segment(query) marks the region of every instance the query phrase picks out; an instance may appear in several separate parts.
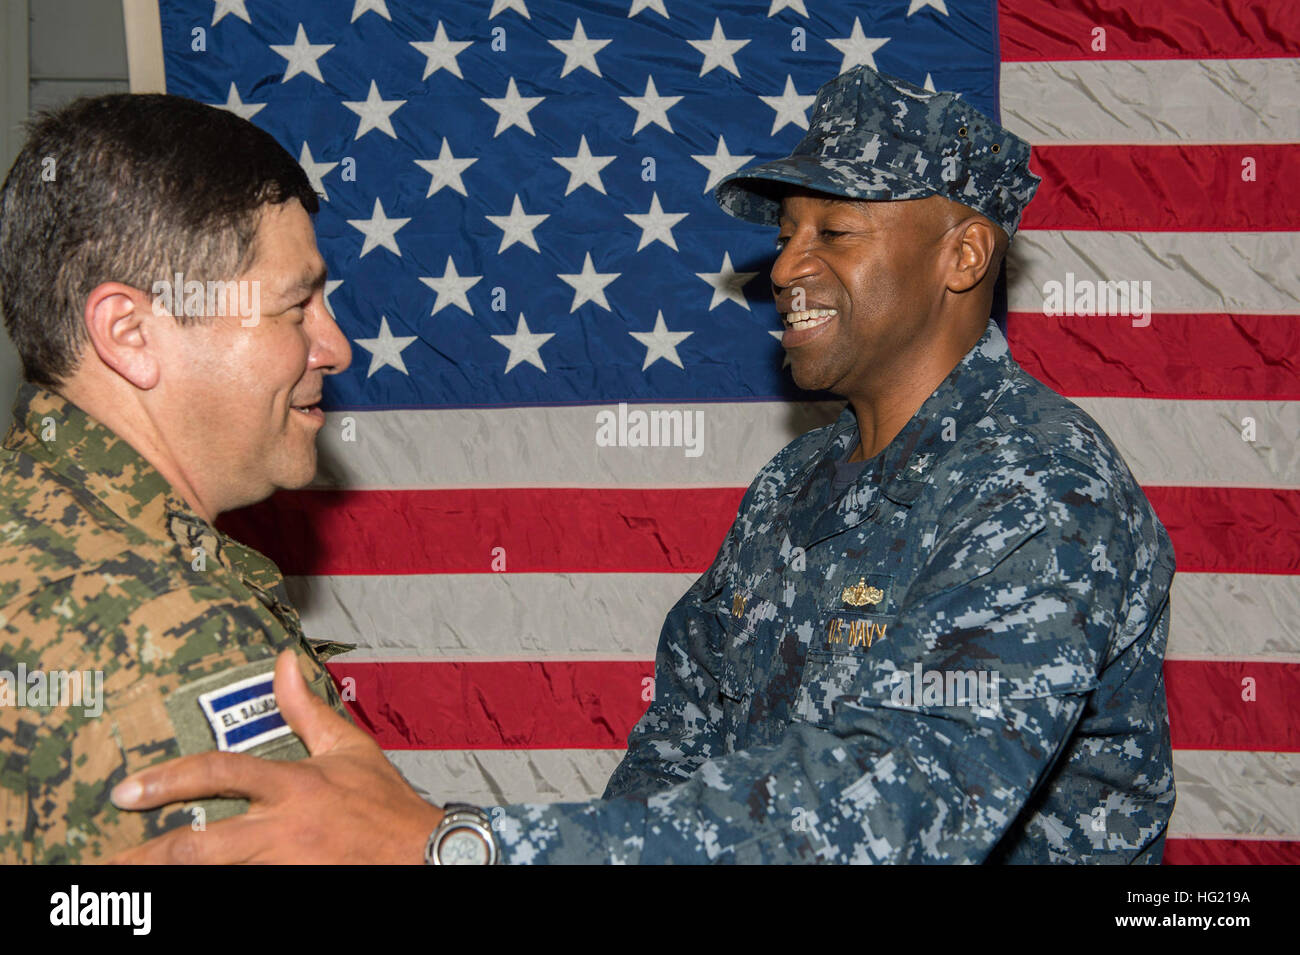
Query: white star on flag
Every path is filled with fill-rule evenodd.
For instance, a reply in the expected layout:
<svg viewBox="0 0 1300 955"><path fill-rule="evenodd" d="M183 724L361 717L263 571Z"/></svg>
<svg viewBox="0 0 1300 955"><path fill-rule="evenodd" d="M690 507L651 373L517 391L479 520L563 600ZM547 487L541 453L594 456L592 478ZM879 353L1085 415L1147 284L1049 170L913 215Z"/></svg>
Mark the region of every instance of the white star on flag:
<svg viewBox="0 0 1300 955"><path fill-rule="evenodd" d="M359 117L357 131L354 139L359 139L366 133L373 129L380 130L396 140L397 137L392 126L390 117L399 108L406 103L405 99L388 101L382 99L378 91L376 82L372 79L366 101L343 101L343 105Z"/></svg>
<svg viewBox="0 0 1300 955"><path fill-rule="evenodd" d="M567 196L578 188L584 185L590 186L602 194L607 194L600 176L600 171L617 157L615 156L593 156L590 150L584 134L580 139L577 155L570 157L557 156L551 158L569 172L570 176L564 196Z"/></svg>
<svg viewBox="0 0 1300 955"><path fill-rule="evenodd" d="M507 374L520 363L525 361L535 366L545 373L546 369L539 350L556 333L532 333L528 327L524 315L520 313L515 334L508 335L491 335L496 342L509 350L507 362L504 373Z"/></svg>
<svg viewBox="0 0 1300 955"><path fill-rule="evenodd" d="M391 22L392 18L387 8L385 0L355 0L350 22L354 22L365 13L373 12Z"/></svg>
<svg viewBox="0 0 1300 955"><path fill-rule="evenodd" d="M945 16L949 16L949 11L947 10L945 0L910 0L909 8L906 14L907 18L927 6L932 7L937 11Z"/></svg>
<svg viewBox="0 0 1300 955"><path fill-rule="evenodd" d="M319 194L328 202L329 197L323 182L323 176L338 165L337 161L333 163L315 162L311 153L308 143L304 140L299 159L299 164L307 175L315 192Z"/></svg>
<svg viewBox="0 0 1300 955"><path fill-rule="evenodd" d="M302 23L298 23L294 44L288 45L270 45L270 49L287 60L286 70L281 82L283 83L300 73L305 73L323 84L324 82L317 60L334 47L334 44L313 44L309 42Z"/></svg>
<svg viewBox="0 0 1300 955"><path fill-rule="evenodd" d="M708 310L711 311L720 304L726 301L731 301L750 311L750 307L743 293L743 287L760 273L756 272L737 272L730 259L729 252L724 252L724 258L720 271L716 273L694 273L712 287L713 293Z"/></svg>
<svg viewBox="0 0 1300 955"><path fill-rule="evenodd" d="M596 60L596 54L612 41L608 39L587 38L580 18L577 18L572 38L568 40L548 40L548 43L565 54L565 61L561 71L561 79L575 69L581 67L598 76L602 76Z"/></svg>
<svg viewBox="0 0 1300 955"><path fill-rule="evenodd" d="M247 104L243 103L235 85L232 81L225 104L213 104L220 108L233 113L246 120L250 119L264 108L268 104Z"/></svg>
<svg viewBox="0 0 1300 955"><path fill-rule="evenodd" d="M782 10L787 8L792 10L805 18L809 16L803 0L772 0L767 16L770 18Z"/></svg>
<svg viewBox="0 0 1300 955"><path fill-rule="evenodd" d="M435 316L443 307L454 306L471 315L473 314L466 292L480 281L482 276L458 275L452 256L448 255L444 274L439 278L420 276L420 281L436 292L437 297L430 314Z"/></svg>
<svg viewBox="0 0 1300 955"><path fill-rule="evenodd" d="M443 23L439 20L436 27L435 36L432 41L411 41L410 45L427 58L421 80L425 80L440 69L445 69L460 79L464 78L456 57L473 43L469 41L453 41L448 38Z"/></svg>
<svg viewBox="0 0 1300 955"><path fill-rule="evenodd" d="M683 96L665 97L658 95L652 74L647 77L646 89L643 96L637 97L624 96L619 98L626 104L636 110L637 116L633 131L633 136L647 125L653 123L660 126L670 133L674 133L667 115L668 110L680 102Z"/></svg>
<svg viewBox="0 0 1300 955"><path fill-rule="evenodd" d="M231 14L251 25L251 20L245 5L245 0L214 0L214 11L211 26L216 26L225 15Z"/></svg>
<svg viewBox="0 0 1300 955"><path fill-rule="evenodd" d="M530 215L525 213L518 194L515 194L513 201L511 212L504 216L486 216L487 220L504 232L498 250L498 254L517 242L522 243L540 253L540 249L532 232L546 219L549 218L549 214Z"/></svg>
<svg viewBox="0 0 1300 955"><path fill-rule="evenodd" d="M755 157L751 155L742 155L734 156L729 153L723 136L719 135L717 148L714 154L691 155L693 159L705 167L709 173L703 192L708 193L719 181L732 173L737 171Z"/></svg>
<svg viewBox="0 0 1300 955"><path fill-rule="evenodd" d="M933 81L932 76L929 72L927 72L923 86L924 89L930 92L937 92L936 88Z"/></svg>
<svg viewBox="0 0 1300 955"><path fill-rule="evenodd" d="M357 344L371 353L371 359L366 378L370 377L383 367L390 366L410 376L400 353L416 340L416 336L395 337L391 333L385 316L381 316L381 327L377 337L366 339L354 339Z"/></svg>
<svg viewBox="0 0 1300 955"><path fill-rule="evenodd" d="M509 77L508 86L505 96L501 98L481 98L481 100L499 114L494 138L512 126L517 126L531 135L535 134L528 115L529 111L541 103L544 97L520 97L514 77Z"/></svg>
<svg viewBox="0 0 1300 955"><path fill-rule="evenodd" d="M858 65L865 65L873 70L877 70L873 54L889 41L888 37L880 38L864 36L859 17L855 17L850 36L846 38L830 39L825 41L844 54L839 73L841 74Z"/></svg>
<svg viewBox="0 0 1300 955"><path fill-rule="evenodd" d="M760 100L776 111L771 132L773 136L786 125L792 123L806 130L809 126L806 111L815 101L815 94L803 95L798 94L793 82L792 76L788 74L783 92L780 96L759 96Z"/></svg>
<svg viewBox="0 0 1300 955"><path fill-rule="evenodd" d="M587 251L581 273L575 274L558 274L557 277L574 288L575 292L570 312L574 312L583 304L590 301L607 311L612 311L604 293L605 287L621 276L622 273L599 273L595 270L590 252Z"/></svg>
<svg viewBox="0 0 1300 955"><path fill-rule="evenodd" d="M376 196L370 220L348 219L348 223L366 236L358 258L362 258L377 246L383 246L399 257L401 253L395 235L397 231L411 221L410 218L389 218L385 215L380 199Z"/></svg>
<svg viewBox="0 0 1300 955"><path fill-rule="evenodd" d="M672 332L667 329L661 309L657 314L654 329L650 332L629 332L629 334L647 349L642 369L643 372L656 361L662 358L683 369L684 366L676 350L678 345L694 332Z"/></svg>
<svg viewBox="0 0 1300 955"><path fill-rule="evenodd" d="M335 314L330 299L331 294L344 284L344 280L327 280L324 287L323 296L327 310L332 318Z"/></svg>
<svg viewBox="0 0 1300 955"><path fill-rule="evenodd" d="M667 19L670 18L664 4L664 0L632 0L628 15L628 19L642 11L648 9L658 13Z"/></svg>
<svg viewBox="0 0 1300 955"><path fill-rule="evenodd" d="M704 59L699 76L703 76L715 68L721 67L739 78L741 75L734 61L734 54L750 42L750 40L728 40L723 31L719 19L715 18L713 32L709 40L693 40L687 42L698 51L704 54Z"/></svg>
<svg viewBox="0 0 1300 955"><path fill-rule="evenodd" d="M460 175L469 167L477 161L477 157L457 158L452 154L447 138L443 137L439 157L434 160L414 160L415 164L432 176L426 196L431 197L444 187L450 187L464 196L469 197Z"/></svg>
<svg viewBox="0 0 1300 955"><path fill-rule="evenodd" d="M525 0L493 0L493 4L489 16L489 21L499 14L507 10L514 10L520 14L526 19L531 19L526 5Z"/></svg>
<svg viewBox="0 0 1300 955"><path fill-rule="evenodd" d="M688 213L664 213L656 192L654 192L649 210L643 214L624 214L643 231L636 251L655 241L661 241L675 251L679 251L671 231L672 227L687 217Z"/></svg>

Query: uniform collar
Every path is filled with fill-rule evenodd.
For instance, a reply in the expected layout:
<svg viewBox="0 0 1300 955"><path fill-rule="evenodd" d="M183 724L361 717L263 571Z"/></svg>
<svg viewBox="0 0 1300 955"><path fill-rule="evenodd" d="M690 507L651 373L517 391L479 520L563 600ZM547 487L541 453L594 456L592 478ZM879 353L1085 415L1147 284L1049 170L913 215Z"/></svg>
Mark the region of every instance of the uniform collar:
<svg viewBox="0 0 1300 955"><path fill-rule="evenodd" d="M983 334L882 453L882 492L896 503L910 504L928 482L931 470L955 443L955 439L982 418L1000 393L1011 385L1012 375L1016 368L1005 336L991 316Z"/></svg>
<svg viewBox="0 0 1300 955"><path fill-rule="evenodd" d="M927 399L899 433L863 472L863 478L875 478L884 496L899 504L910 504L926 484L934 465L954 443L952 436L978 421L1009 382L1015 367L1005 336L991 316L982 336ZM859 441L858 423L851 405L846 407L831 427L823 445L797 476L786 485L784 493L795 493L805 484L821 460L839 461L849 454Z"/></svg>
<svg viewBox="0 0 1300 955"><path fill-rule="evenodd" d="M12 426L4 442L4 448L33 458L72 483L91 492L120 518L153 538L166 536L168 510L193 511L175 492L167 480L124 439L64 397L25 381L20 387L15 401Z"/></svg>
<svg viewBox="0 0 1300 955"><path fill-rule="evenodd" d="M271 588L280 578L278 570L268 558L228 537L199 515L155 468L123 438L64 397L25 381L20 387L14 405L13 422L3 444L4 449L31 457L71 483L90 492L118 517L153 540L170 540L181 546L187 561L196 548L203 547L204 559L226 564L247 580Z"/></svg>

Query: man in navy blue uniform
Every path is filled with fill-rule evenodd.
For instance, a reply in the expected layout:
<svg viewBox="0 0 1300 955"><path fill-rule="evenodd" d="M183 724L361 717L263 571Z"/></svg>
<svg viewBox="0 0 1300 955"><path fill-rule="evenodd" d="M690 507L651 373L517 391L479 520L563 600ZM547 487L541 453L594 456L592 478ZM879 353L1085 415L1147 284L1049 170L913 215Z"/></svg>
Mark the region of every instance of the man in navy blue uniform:
<svg viewBox="0 0 1300 955"><path fill-rule="evenodd" d="M1083 411L1022 372L990 314L999 267L1038 181L1028 170L1029 147L951 93L934 93L857 67L820 89L808 133L791 157L736 173L718 185L717 200L730 215L778 228L779 255L770 274L795 381L849 399L838 422L798 438L753 480L715 562L669 613L657 650L655 695L602 799L580 803L457 809L439 822L428 844L431 861L457 839L478 838L485 851L448 853L469 862L835 862L840 863L1159 862L1175 796L1163 674L1174 560L1168 537L1112 442ZM318 839L341 855L349 849L350 822L331 818ZM200 834L177 834L197 856L221 861ZM251 856L273 860L293 851L274 842ZM263 818L293 809L264 796ZM291 780L304 769L288 765L273 770ZM175 776L167 793L191 796Z"/></svg>

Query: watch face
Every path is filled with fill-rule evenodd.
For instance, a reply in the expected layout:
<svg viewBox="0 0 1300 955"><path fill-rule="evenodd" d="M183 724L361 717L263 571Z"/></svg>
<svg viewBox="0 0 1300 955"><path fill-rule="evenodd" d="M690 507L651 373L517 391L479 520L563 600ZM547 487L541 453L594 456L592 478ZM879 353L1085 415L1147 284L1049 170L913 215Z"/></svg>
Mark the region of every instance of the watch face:
<svg viewBox="0 0 1300 955"><path fill-rule="evenodd" d="M489 850L483 839L472 829L461 828L452 830L443 837L438 853L441 864L448 865L487 865L489 860Z"/></svg>

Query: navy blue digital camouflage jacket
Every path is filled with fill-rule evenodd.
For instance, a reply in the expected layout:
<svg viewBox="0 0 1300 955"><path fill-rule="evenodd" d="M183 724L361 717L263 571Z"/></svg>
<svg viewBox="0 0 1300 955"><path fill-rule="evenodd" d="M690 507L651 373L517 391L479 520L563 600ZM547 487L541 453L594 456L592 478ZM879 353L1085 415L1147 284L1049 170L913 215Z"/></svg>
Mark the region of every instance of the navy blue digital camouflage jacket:
<svg viewBox="0 0 1300 955"><path fill-rule="evenodd" d="M983 336L894 439L841 494L831 488L836 467L859 442L853 411L789 444L754 479L714 563L668 614L657 648L654 701L630 735L628 751L599 801L490 808L507 862L1159 863L1175 795L1163 673L1174 557L1168 536L1113 444L1086 413L1020 370L992 319Z"/></svg>

